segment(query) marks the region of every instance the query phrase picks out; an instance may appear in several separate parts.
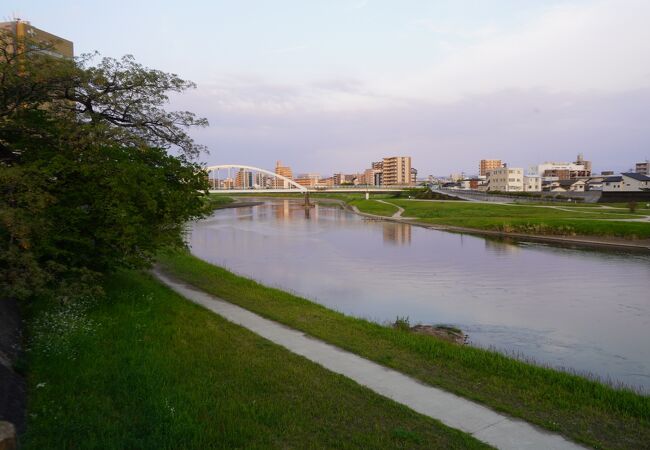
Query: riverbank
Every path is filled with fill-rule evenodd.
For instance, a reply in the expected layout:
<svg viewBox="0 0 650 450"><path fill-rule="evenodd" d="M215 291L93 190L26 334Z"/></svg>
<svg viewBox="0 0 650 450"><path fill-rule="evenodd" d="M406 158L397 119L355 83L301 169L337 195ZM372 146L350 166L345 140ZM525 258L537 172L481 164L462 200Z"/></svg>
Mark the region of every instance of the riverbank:
<svg viewBox="0 0 650 450"><path fill-rule="evenodd" d="M66 448L328 448L487 448L467 434L452 429L372 392L348 379L294 354L186 300L146 274L128 271L110 277L104 287L107 296L80 303L64 304L37 303L28 322L31 338L28 356L29 416L27 431L22 440L22 449Z"/></svg>
<svg viewBox="0 0 650 450"><path fill-rule="evenodd" d="M547 235L495 230L488 227L499 226L508 228L507 224L492 222L484 224L485 229L450 225L406 217L410 213L405 207L400 217L393 216L398 210L397 206L393 207L382 205L377 201L373 203L369 201L360 207L358 201L353 203L339 202L345 208L355 213L368 218L385 220L413 225L448 232L510 239L524 241L570 245L594 248L623 250L643 252L650 252L650 239L626 239L621 237L592 235L582 236L564 236L552 234ZM650 224L635 224L634 228L644 234L650 233ZM530 221L524 219L527 226L535 227Z"/></svg>
<svg viewBox="0 0 650 450"><path fill-rule="evenodd" d="M510 239L604 249L650 252L650 222L623 221L650 215L650 210L640 209L635 213L631 213L620 205L616 207L589 206L523 205L508 205L459 201L419 200L400 199L390 195L373 195L371 200L365 200L364 194L334 194L318 193L311 196L313 201L335 203L367 218L385 220L449 232ZM278 199L297 199L296 195L256 194L255 197L270 197ZM392 216L403 208L399 217Z"/></svg>
<svg viewBox="0 0 650 450"><path fill-rule="evenodd" d="M486 405L493 409L538 425L576 441L599 447L616 448L641 448L650 438L650 398L627 390L617 389L574 375L528 364L491 351L448 343L428 336L406 332L347 316L286 292L266 287L186 254L162 255L160 261L164 270L176 277L207 292L271 319L378 363L414 377L421 381Z"/></svg>

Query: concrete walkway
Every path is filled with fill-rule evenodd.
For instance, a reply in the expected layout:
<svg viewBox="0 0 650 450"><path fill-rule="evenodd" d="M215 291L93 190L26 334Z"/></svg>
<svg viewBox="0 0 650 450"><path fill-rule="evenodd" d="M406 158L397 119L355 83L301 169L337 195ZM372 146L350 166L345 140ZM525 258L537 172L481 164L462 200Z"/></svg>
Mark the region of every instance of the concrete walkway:
<svg viewBox="0 0 650 450"><path fill-rule="evenodd" d="M378 202L392 206L396 207L399 210L390 217L395 218L401 218L402 215L405 210L401 207L392 203L387 202L383 200L375 200Z"/></svg>
<svg viewBox="0 0 650 450"><path fill-rule="evenodd" d="M259 335L336 373L341 374L378 393L408 407L417 412L438 420L448 426L466 432L477 439L500 449L576 449L583 448L558 435L544 431L525 422L507 417L478 404L436 388L424 384L399 372L384 367L354 354L308 336L303 333L262 317L249 311L174 280L156 269L153 274L161 281L182 296Z"/></svg>

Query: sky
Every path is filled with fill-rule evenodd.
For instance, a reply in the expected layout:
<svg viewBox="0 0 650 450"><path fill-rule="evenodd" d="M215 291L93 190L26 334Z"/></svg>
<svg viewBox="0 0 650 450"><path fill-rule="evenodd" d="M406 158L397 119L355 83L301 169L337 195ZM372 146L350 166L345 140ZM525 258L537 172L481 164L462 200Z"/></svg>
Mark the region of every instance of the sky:
<svg viewBox="0 0 650 450"><path fill-rule="evenodd" d="M189 110L209 119L210 127L190 133L210 150L199 159L208 164L242 164L272 169L278 159L298 173L360 172L384 156L410 155L420 175L476 174L480 158L501 159L513 167L526 167L546 161L573 161L579 152L594 163L594 170L624 171L650 157L650 0L307 0L156 1L4 0L0 12L5 20L20 16L37 27L74 41L76 54L94 51L117 58L129 53L146 66L171 72L197 83L197 89L171 99L170 109Z"/></svg>

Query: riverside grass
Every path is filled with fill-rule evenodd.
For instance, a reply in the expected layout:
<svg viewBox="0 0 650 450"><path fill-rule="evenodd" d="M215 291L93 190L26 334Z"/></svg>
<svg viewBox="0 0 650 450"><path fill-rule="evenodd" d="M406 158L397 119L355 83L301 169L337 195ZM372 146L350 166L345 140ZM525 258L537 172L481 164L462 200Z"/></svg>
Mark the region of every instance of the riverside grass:
<svg viewBox="0 0 650 450"><path fill-rule="evenodd" d="M200 289L268 318L302 331L312 336L412 376L422 381L484 404L494 409L562 434L573 440L600 448L643 448L650 440L650 398L628 390L614 388L579 376L525 363L492 351L456 345L431 337L397 330L364 320L346 316L305 299L277 289L267 287L196 258L187 252L160 255L159 261L162 270Z"/></svg>
<svg viewBox="0 0 650 450"><path fill-rule="evenodd" d="M631 214L625 210L579 207L581 208L519 205L507 205L471 202L406 200L394 198L386 201L406 209L401 216L415 219L426 224L436 224L488 230L542 235L618 237L628 239L650 239L650 222L624 222L617 219L639 218L641 214ZM362 212L385 216L393 215L376 200L355 199L347 202L355 206Z"/></svg>
<svg viewBox="0 0 650 450"><path fill-rule="evenodd" d="M292 448L487 448L472 437L412 411L320 366L290 352L186 300L146 274L128 270L111 277L105 287L106 296L98 301L67 305L38 304L30 320L31 343L27 361L29 391L28 426L22 441L22 449L111 449L140 448L163 449Z"/></svg>
<svg viewBox="0 0 650 450"><path fill-rule="evenodd" d="M417 220L423 224L452 226L510 233L519 233L544 236L573 236L613 238L620 238L629 240L650 239L650 222L624 222L617 219L634 219L650 214L647 210L639 209L634 214L618 205L610 209L599 205L517 204L501 204L461 201L413 200L400 198L394 194L372 194L371 199L365 201L365 195L361 193L309 193L312 199L321 201L334 200L342 201L351 206L356 206L361 212L388 217L397 211L396 205L406 209L401 217ZM272 197L299 198L298 194L266 194L261 193L250 196L263 197ZM379 199L389 202L393 206L375 201ZM237 194L238 197L247 195Z"/></svg>

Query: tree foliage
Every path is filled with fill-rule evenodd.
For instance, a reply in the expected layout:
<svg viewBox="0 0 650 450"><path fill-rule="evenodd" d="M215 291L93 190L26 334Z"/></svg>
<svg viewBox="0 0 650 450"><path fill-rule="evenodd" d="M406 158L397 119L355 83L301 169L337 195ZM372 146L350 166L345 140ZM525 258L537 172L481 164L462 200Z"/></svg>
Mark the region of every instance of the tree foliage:
<svg viewBox="0 0 650 450"><path fill-rule="evenodd" d="M207 125L206 121L188 112L169 112L165 110L169 92L181 92L195 85L175 75L145 68L128 56L118 60L103 58L94 66L92 56L85 56L75 61L52 57L46 50L48 44L32 43L16 44L12 37L0 34L0 297L25 297L44 292L57 292L59 296L69 297L92 288L101 274L123 267L145 267L162 246L181 246L184 222L202 215L204 191L207 187L206 173L192 159L201 149L187 134L186 127ZM169 155L169 148L177 148L179 156Z"/></svg>

